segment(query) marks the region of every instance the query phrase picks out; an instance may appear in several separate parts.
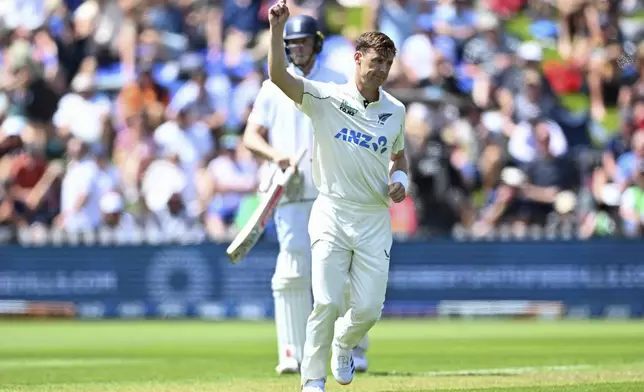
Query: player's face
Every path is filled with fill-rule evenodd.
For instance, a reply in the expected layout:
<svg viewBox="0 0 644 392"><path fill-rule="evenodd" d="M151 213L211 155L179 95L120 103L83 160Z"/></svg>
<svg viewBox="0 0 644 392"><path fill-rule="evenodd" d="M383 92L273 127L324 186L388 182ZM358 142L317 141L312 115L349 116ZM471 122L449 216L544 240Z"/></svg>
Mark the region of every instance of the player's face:
<svg viewBox="0 0 644 392"><path fill-rule="evenodd" d="M310 61L314 51L314 37L306 37L304 38L288 40L286 44L289 50L290 60L298 67L302 66L306 66Z"/></svg>
<svg viewBox="0 0 644 392"><path fill-rule="evenodd" d="M387 80L393 61L394 56L392 55L387 56L379 53L372 49L363 52L356 52L354 58L356 62L357 71L364 84L368 86L381 86Z"/></svg>

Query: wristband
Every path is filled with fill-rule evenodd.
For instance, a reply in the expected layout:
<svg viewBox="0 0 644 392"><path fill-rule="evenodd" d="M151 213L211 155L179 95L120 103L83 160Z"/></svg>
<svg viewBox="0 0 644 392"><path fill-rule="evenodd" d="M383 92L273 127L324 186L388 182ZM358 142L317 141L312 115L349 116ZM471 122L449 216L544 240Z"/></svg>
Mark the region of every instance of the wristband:
<svg viewBox="0 0 644 392"><path fill-rule="evenodd" d="M402 184L405 189L406 191L408 187L408 178L407 174L403 171L401 170L397 170L391 175L391 179L392 183L398 182Z"/></svg>

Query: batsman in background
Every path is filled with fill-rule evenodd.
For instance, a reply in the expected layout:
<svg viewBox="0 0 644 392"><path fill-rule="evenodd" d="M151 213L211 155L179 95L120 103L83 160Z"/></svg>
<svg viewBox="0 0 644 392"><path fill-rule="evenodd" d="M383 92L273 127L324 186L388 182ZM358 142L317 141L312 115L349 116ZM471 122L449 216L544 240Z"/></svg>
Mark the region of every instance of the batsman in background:
<svg viewBox="0 0 644 392"><path fill-rule="evenodd" d="M308 149L307 154L298 168L299 178L295 179L292 186L300 189L288 189L274 215L280 248L272 285L277 333L279 361L276 371L280 374L298 372L303 356L307 319L312 309L311 286L311 252L308 226L313 202L317 196L317 191L313 183L311 168L311 156L313 145L313 128L310 118L300 111L293 102L272 81L266 80L263 85L253 107L244 135L244 143L248 149L282 169L292 165L296 154L303 147ZM321 82L346 83L345 76L321 65L316 55L321 52L324 38L318 27L316 20L306 14L290 18L285 25L283 38L287 57L290 61L287 72ZM368 344L366 336L353 351L357 371L366 371L368 363L364 354ZM343 307L349 308L349 287L347 283Z"/></svg>

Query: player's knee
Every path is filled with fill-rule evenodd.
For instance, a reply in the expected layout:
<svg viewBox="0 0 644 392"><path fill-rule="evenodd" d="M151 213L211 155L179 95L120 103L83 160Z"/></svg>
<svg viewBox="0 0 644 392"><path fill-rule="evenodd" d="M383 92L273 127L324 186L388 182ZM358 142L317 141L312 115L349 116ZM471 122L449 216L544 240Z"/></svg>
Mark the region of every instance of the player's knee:
<svg viewBox="0 0 644 392"><path fill-rule="evenodd" d="M328 316L330 320L334 322L339 316L341 305L341 301L336 301L329 299L319 299L315 301L314 306L313 312L319 315L324 316Z"/></svg>
<svg viewBox="0 0 644 392"><path fill-rule="evenodd" d="M279 255L275 273L272 279L272 287L273 291L292 290L311 290L311 280L310 257L306 252L290 252L282 250Z"/></svg>
<svg viewBox="0 0 644 392"><path fill-rule="evenodd" d="M380 319L382 312L382 304L367 303L362 305L355 306L352 310L352 314L355 322L362 324L374 324Z"/></svg>
<svg viewBox="0 0 644 392"><path fill-rule="evenodd" d="M275 275L272 279L271 284L273 292L286 291L302 291L311 289L311 282L310 278L306 278L301 276L282 277Z"/></svg>

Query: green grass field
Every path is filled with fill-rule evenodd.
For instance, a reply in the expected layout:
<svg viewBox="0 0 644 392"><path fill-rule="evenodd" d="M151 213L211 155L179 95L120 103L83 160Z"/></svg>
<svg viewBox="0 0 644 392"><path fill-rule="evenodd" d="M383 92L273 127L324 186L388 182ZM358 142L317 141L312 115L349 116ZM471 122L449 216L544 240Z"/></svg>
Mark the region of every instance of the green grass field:
<svg viewBox="0 0 644 392"><path fill-rule="evenodd" d="M23 321L5 320L0 323L0 391L22 391L127 392L144 391L158 392L299 391L299 378L295 375L278 377L274 373L276 354L273 326L269 323L174 321ZM341 387L330 377L326 390L351 392L438 391L444 390L522 392L563 391L644 391L644 323L617 321L575 321L553 322L515 321L386 321L379 322L371 334L370 373L357 376L351 386Z"/></svg>

